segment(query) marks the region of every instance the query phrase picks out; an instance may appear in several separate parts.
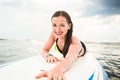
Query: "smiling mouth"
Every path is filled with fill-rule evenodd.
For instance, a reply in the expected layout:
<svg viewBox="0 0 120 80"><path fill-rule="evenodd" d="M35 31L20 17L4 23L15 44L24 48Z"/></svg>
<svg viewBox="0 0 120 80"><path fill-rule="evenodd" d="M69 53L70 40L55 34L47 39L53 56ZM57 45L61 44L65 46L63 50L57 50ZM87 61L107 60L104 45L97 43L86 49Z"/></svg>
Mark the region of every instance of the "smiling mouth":
<svg viewBox="0 0 120 80"><path fill-rule="evenodd" d="M56 33L57 35L61 35L63 33Z"/></svg>

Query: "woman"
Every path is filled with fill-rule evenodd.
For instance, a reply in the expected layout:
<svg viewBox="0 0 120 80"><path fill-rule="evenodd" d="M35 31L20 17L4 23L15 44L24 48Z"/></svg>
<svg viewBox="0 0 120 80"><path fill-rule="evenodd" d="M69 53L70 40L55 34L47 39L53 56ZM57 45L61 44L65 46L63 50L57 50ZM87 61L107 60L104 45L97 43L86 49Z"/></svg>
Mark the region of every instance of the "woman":
<svg viewBox="0 0 120 80"><path fill-rule="evenodd" d="M68 13L64 11L58 11L54 13L51 19L52 25L52 30L48 40L42 50L42 56L45 58L46 62L51 63L55 63L59 62L59 64L57 64L54 68L50 70L44 71L38 75L37 74L36 79L44 77L47 77L48 79L49 80L66 80L65 76L64 75L65 72L71 68L74 62L79 57L83 56L85 54L86 50L85 45L81 42L73 35L72 36L73 28L73 24L71 19ZM49 52L54 43L56 43L56 49L65 57L62 59L58 58L54 56L51 54L49 54Z"/></svg>

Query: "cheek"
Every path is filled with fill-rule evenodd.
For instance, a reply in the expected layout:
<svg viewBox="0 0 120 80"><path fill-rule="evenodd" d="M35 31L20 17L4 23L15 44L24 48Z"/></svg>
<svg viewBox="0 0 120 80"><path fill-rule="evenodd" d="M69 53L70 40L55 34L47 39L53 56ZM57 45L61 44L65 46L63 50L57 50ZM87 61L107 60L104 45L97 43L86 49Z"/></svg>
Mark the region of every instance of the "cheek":
<svg viewBox="0 0 120 80"><path fill-rule="evenodd" d="M66 32L70 29L67 27L63 29L65 30L64 31Z"/></svg>
<svg viewBox="0 0 120 80"><path fill-rule="evenodd" d="M67 34L68 30L67 28L62 31L64 32L62 33Z"/></svg>

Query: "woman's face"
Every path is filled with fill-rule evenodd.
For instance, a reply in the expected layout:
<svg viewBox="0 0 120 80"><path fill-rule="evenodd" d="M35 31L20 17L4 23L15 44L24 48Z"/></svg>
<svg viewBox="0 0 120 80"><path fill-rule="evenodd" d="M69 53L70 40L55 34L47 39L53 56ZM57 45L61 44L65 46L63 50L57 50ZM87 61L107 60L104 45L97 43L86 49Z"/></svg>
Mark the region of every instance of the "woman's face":
<svg viewBox="0 0 120 80"><path fill-rule="evenodd" d="M62 17L64 16L59 16L57 17L53 17L52 19L52 23L53 29L52 27L53 32L57 38L65 39L65 37L67 33L70 28L70 26L67 22L66 18Z"/></svg>

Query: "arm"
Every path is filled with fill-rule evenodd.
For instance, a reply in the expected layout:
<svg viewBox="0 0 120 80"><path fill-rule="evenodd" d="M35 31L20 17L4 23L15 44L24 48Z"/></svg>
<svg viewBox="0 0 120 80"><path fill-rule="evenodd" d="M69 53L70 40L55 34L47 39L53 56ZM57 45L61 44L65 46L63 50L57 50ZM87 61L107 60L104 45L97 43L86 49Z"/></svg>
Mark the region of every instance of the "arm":
<svg viewBox="0 0 120 80"><path fill-rule="evenodd" d="M57 80L55 79L60 80L66 80L64 75L64 71L65 72L71 68L74 62L77 58L79 53L82 48L82 47L79 42L80 41L76 41L76 43L72 43L69 48L69 50L65 58L63 59L65 60L63 60L52 69L47 71L44 71L37 76L35 77L37 78L48 77L48 80ZM81 54L83 54L82 52Z"/></svg>
<svg viewBox="0 0 120 80"><path fill-rule="evenodd" d="M44 59L45 57L45 61L49 63L56 63L62 61L60 59L56 58L56 57L49 54L49 52L56 39L53 34L54 33L51 33L48 39L48 40L44 46L41 52L41 54L43 57Z"/></svg>
<svg viewBox="0 0 120 80"><path fill-rule="evenodd" d="M41 55L44 57L47 55L55 41L55 39L52 33L51 33L48 39L43 48L41 52Z"/></svg>
<svg viewBox="0 0 120 80"><path fill-rule="evenodd" d="M62 72L63 73L70 69L74 63L77 59L79 57L84 54L84 50L81 43L80 42L77 38L73 36L71 45L70 46L67 54L64 60L53 69L56 69Z"/></svg>
<svg viewBox="0 0 120 80"><path fill-rule="evenodd" d="M80 45L76 44L71 44L69 48L69 50L64 60L53 69L53 70L56 69L54 70L59 71L63 73L70 69L77 58L80 50L81 50L82 47Z"/></svg>

